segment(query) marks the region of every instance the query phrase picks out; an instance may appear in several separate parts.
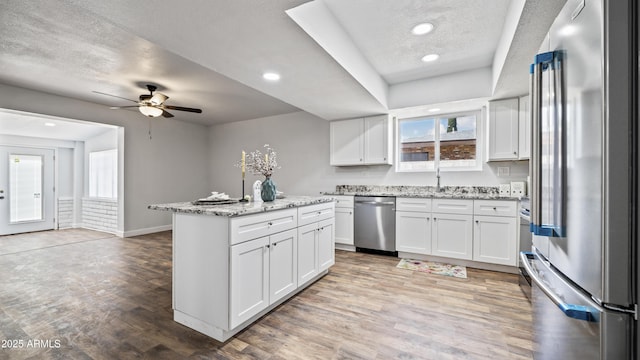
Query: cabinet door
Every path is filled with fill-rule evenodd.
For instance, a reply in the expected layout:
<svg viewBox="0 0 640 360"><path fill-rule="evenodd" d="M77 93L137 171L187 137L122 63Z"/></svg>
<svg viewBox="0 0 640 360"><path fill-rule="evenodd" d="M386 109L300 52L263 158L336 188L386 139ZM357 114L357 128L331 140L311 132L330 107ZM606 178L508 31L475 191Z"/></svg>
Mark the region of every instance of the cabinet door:
<svg viewBox="0 0 640 360"><path fill-rule="evenodd" d="M432 255L454 258L471 260L473 256L473 236L472 215L444 214L433 213L432 246Z"/></svg>
<svg viewBox="0 0 640 360"><path fill-rule="evenodd" d="M335 242L337 243L349 245L354 245L354 240L353 236L354 224L353 208L335 208Z"/></svg>
<svg viewBox="0 0 640 360"><path fill-rule="evenodd" d="M387 115L380 115L382 116L368 117L364 119L364 126L365 130L364 135L364 162L367 164L391 164L389 137L389 121Z"/></svg>
<svg viewBox="0 0 640 360"><path fill-rule="evenodd" d="M363 137L364 131L364 124L363 119L353 119L351 120L342 120L330 122L330 165L358 165L364 163L364 155L363 151L364 147Z"/></svg>
<svg viewBox="0 0 640 360"><path fill-rule="evenodd" d="M488 160L518 160L518 98L493 101L489 103L490 114L489 112L489 149Z"/></svg>
<svg viewBox="0 0 640 360"><path fill-rule="evenodd" d="M475 216L473 260L497 264L515 266L517 257L516 245L518 240L517 237L517 218L511 217Z"/></svg>
<svg viewBox="0 0 640 360"><path fill-rule="evenodd" d="M290 230L270 236L269 259L270 268L269 275L269 303L272 304L279 300L297 288L297 230Z"/></svg>
<svg viewBox="0 0 640 360"><path fill-rule="evenodd" d="M431 254L431 213L396 211L396 250L399 251L421 254Z"/></svg>
<svg viewBox="0 0 640 360"><path fill-rule="evenodd" d="M230 329L234 328L258 313L269 305L269 257L267 245L269 245L269 237L263 237L236 245L231 247L231 279L230 286L231 290L230 309Z"/></svg>
<svg viewBox="0 0 640 360"><path fill-rule="evenodd" d="M519 126L518 151L519 159L525 160L530 158L531 146L531 115L529 111L529 96L524 96L519 98Z"/></svg>
<svg viewBox="0 0 640 360"><path fill-rule="evenodd" d="M328 219L330 220L325 220L318 223L317 242L318 248L317 252L318 256L318 272L321 272L327 269L334 264L334 238L335 236L334 219Z"/></svg>
<svg viewBox="0 0 640 360"><path fill-rule="evenodd" d="M312 224L306 225L298 228L298 286L302 285L318 274L317 239L317 224Z"/></svg>

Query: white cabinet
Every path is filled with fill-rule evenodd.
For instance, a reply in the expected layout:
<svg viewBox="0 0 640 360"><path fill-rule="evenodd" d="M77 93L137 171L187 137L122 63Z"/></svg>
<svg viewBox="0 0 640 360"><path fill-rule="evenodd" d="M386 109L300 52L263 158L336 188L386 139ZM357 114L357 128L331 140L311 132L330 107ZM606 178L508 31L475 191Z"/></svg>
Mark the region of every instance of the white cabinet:
<svg viewBox="0 0 640 360"><path fill-rule="evenodd" d="M232 217L174 212L173 219L173 315L175 321L221 341L226 341L253 321L326 273L328 268L334 264L334 202L269 211L256 214ZM309 224L299 226L298 218Z"/></svg>
<svg viewBox="0 0 640 360"><path fill-rule="evenodd" d="M415 253L418 254L431 254L431 243L432 233L431 216L432 200L427 198L410 198L396 197L396 251Z"/></svg>
<svg viewBox="0 0 640 360"><path fill-rule="evenodd" d="M518 113L519 99L517 98L492 101L489 102L489 117L488 126L489 142L488 161L503 160L518 160L518 138L519 134L518 121Z"/></svg>
<svg viewBox="0 0 640 360"><path fill-rule="evenodd" d="M269 258L266 246L269 244L269 237L265 237L235 245L231 247L231 274L230 287L231 291L230 306L230 327L234 328L258 313L269 305Z"/></svg>
<svg viewBox="0 0 640 360"><path fill-rule="evenodd" d="M476 200L474 206L474 221L473 260L497 264L515 266L517 262L518 225L517 212L517 203L514 201L504 201Z"/></svg>
<svg viewBox="0 0 640 360"><path fill-rule="evenodd" d="M516 266L517 261L518 235L517 202L506 200L431 199L419 198L407 198L397 197L396 202L396 250L400 252L476 261L501 265Z"/></svg>
<svg viewBox="0 0 640 360"><path fill-rule="evenodd" d="M364 160L365 164L391 164L391 157L390 122L387 115L382 115L380 116L370 117L364 118Z"/></svg>
<svg viewBox="0 0 640 360"><path fill-rule="evenodd" d="M330 164L336 166L362 165L391 164L391 134L390 127L391 123L387 115L380 115L371 117L334 121L330 122Z"/></svg>
<svg viewBox="0 0 640 360"><path fill-rule="evenodd" d="M398 251L422 254L431 254L431 234L432 230L431 221L431 214L424 212L396 211L396 250Z"/></svg>
<svg viewBox="0 0 640 360"><path fill-rule="evenodd" d="M472 250L473 242L473 228L472 224L473 212L473 200L457 199L434 199L432 203L433 218L432 243L432 254L438 256L470 260L473 254Z"/></svg>
<svg viewBox="0 0 640 360"><path fill-rule="evenodd" d="M330 122L330 164L335 166L346 165L359 165L364 164L364 123L361 118L353 120L342 120Z"/></svg>
<svg viewBox="0 0 640 360"><path fill-rule="evenodd" d="M330 219L302 226L298 228L298 276L297 280L299 286L304 284L313 279L319 273L327 269L334 264L334 219Z"/></svg>
<svg viewBox="0 0 640 360"><path fill-rule="evenodd" d="M471 260L473 256L473 236L472 215L433 213L432 251L432 255L453 258Z"/></svg>
<svg viewBox="0 0 640 360"><path fill-rule="evenodd" d="M474 243L473 256L473 260L497 264L516 266L517 219L515 218L492 216L474 216L475 223L473 245Z"/></svg>
<svg viewBox="0 0 640 360"><path fill-rule="evenodd" d="M523 96L519 98L519 120L518 153L518 158L521 160L526 160L530 158L531 146L531 115L529 111L529 96Z"/></svg>
<svg viewBox="0 0 640 360"><path fill-rule="evenodd" d="M272 304L294 291L297 287L297 230L290 230L270 236L269 257L269 304Z"/></svg>
<svg viewBox="0 0 640 360"><path fill-rule="evenodd" d="M231 291L230 306L230 327L234 328L293 291L297 288L297 233L294 229L284 232L235 245L231 247L231 276L230 287Z"/></svg>
<svg viewBox="0 0 640 360"><path fill-rule="evenodd" d="M335 243L340 244L354 246L354 216L353 212L354 206L354 196L335 196L336 200L335 207Z"/></svg>

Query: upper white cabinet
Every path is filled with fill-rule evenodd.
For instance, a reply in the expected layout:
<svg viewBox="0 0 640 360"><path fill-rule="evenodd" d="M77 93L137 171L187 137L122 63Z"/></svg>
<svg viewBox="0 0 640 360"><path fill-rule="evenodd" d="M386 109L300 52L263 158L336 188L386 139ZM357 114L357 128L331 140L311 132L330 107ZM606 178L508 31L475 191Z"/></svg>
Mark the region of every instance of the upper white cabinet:
<svg viewBox="0 0 640 360"><path fill-rule="evenodd" d="M531 146L531 116L529 106L529 96L523 96L519 98L519 127L518 156L520 160L526 160L530 158Z"/></svg>
<svg viewBox="0 0 640 360"><path fill-rule="evenodd" d="M488 161L503 160L518 160L518 145L519 129L518 125L519 117L519 98L508 99L493 101L489 101L489 119L488 126L489 142Z"/></svg>
<svg viewBox="0 0 640 360"><path fill-rule="evenodd" d="M391 123L387 115L381 115L370 117L334 121L330 122L330 164L335 166L364 165L391 164L391 134L390 127Z"/></svg>

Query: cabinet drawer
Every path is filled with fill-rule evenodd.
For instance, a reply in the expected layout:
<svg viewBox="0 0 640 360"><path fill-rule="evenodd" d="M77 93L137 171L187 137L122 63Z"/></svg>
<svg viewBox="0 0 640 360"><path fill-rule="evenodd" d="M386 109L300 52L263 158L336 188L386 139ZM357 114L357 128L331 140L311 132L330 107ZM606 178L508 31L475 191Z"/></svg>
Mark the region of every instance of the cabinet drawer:
<svg viewBox="0 0 640 360"><path fill-rule="evenodd" d="M451 199L433 199L432 204L432 212L437 213L460 214L473 214L473 200Z"/></svg>
<svg viewBox="0 0 640 360"><path fill-rule="evenodd" d="M336 199L335 207L338 208L353 208L354 206L354 198L353 196L339 195L334 195L336 196L331 196Z"/></svg>
<svg viewBox="0 0 640 360"><path fill-rule="evenodd" d="M424 212L432 212L432 199L426 198L405 198L397 197L396 200L396 210L399 211Z"/></svg>
<svg viewBox="0 0 640 360"><path fill-rule="evenodd" d="M474 200L474 215L498 216L511 217L516 217L517 201L495 200Z"/></svg>
<svg viewBox="0 0 640 360"><path fill-rule="evenodd" d="M291 229L298 226L297 213L296 209L287 209L253 215L243 216L232 218L230 223L231 239L231 244L237 244L245 241Z"/></svg>
<svg viewBox="0 0 640 360"><path fill-rule="evenodd" d="M335 203L330 201L329 203L325 203L301 207L297 208L298 214L298 226L300 226L320 221L321 220L332 218L336 215L334 215Z"/></svg>

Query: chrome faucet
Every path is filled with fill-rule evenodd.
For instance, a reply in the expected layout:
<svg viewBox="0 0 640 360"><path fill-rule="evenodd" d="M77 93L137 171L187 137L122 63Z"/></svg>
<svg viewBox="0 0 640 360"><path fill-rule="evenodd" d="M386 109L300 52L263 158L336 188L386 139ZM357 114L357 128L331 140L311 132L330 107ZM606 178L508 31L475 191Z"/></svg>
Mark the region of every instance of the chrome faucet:
<svg viewBox="0 0 640 360"><path fill-rule="evenodd" d="M440 171L439 166L436 170L437 177L436 175L437 181L436 192L440 192L441 191L440 182Z"/></svg>

